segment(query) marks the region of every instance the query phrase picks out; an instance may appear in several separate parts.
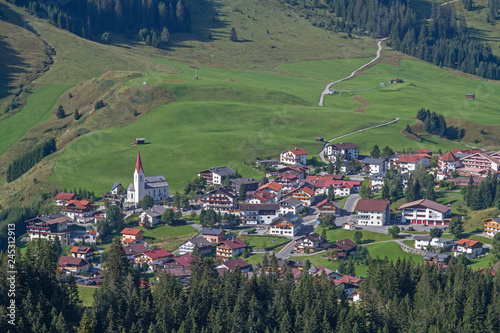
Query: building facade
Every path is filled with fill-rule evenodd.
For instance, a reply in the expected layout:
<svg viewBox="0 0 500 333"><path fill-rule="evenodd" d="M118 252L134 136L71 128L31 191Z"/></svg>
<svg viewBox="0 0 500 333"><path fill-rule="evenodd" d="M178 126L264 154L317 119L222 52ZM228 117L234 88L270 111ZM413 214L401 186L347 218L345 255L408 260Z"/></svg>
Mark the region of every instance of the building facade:
<svg viewBox="0 0 500 333"><path fill-rule="evenodd" d="M169 199L169 186L163 175L146 177L143 169L140 152L138 152L135 171L134 172L134 180L127 189L127 200L128 202L137 204L143 199L145 195L150 195L157 202Z"/></svg>

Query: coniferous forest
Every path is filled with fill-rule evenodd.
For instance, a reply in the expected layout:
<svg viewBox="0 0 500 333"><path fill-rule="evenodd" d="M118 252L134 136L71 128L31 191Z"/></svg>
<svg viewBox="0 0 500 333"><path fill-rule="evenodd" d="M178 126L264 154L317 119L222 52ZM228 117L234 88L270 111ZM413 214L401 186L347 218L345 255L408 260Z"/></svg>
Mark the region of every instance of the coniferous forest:
<svg viewBox="0 0 500 333"><path fill-rule="evenodd" d="M115 239L104 264L107 268L103 286L97 289L93 306L84 310L77 298L77 289L72 279L60 276L56 271L57 254L61 252L58 243L51 245L47 241L33 242L17 264L17 332L245 332L347 332L497 332L500 328L500 279L493 277L489 271L475 272L465 266L461 259L453 259L452 265L445 270L436 266L416 265L409 261L388 262L374 259L362 287L362 302L353 304L348 301L343 290L336 288L332 281L304 273L295 282L292 275L278 268L276 257L266 258L260 275L255 274L249 279L240 271L231 272L221 278L214 268L212 260L193 256L191 283L185 287L174 276L164 275L151 287L139 287L139 273L129 265L119 239ZM0 331L6 332L13 327L6 324L7 296L0 299ZM0 292L5 295L9 287L4 270L0 274ZM0 255L1 264L6 265L7 255Z"/></svg>

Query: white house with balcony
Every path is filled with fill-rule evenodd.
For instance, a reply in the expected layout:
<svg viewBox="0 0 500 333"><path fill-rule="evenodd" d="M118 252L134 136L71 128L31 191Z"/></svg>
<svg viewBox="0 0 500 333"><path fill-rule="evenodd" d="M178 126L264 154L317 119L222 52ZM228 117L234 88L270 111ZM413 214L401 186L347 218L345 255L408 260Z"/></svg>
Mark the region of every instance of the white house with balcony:
<svg viewBox="0 0 500 333"><path fill-rule="evenodd" d="M296 164L306 165L308 152L301 148L293 148L295 149L290 149L282 152L280 155L280 161L281 163L293 165Z"/></svg>
<svg viewBox="0 0 500 333"><path fill-rule="evenodd" d="M287 237L295 237L302 228L302 219L295 215L291 213L287 213L287 214L280 217L273 221L269 226L268 231L269 229L269 234L274 235L279 235Z"/></svg>
<svg viewBox="0 0 500 333"><path fill-rule="evenodd" d="M420 224L423 225L448 226L451 216L451 206L443 205L433 201L425 199L421 199L403 205L397 209L402 210L402 223Z"/></svg>

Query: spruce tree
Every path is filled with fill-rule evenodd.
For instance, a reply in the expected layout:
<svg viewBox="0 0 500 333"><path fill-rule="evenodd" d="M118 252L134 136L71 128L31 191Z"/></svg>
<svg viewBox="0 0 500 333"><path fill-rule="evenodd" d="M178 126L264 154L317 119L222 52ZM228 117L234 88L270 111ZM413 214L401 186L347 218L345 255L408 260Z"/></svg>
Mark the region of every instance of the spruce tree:
<svg viewBox="0 0 500 333"><path fill-rule="evenodd" d="M66 116L65 111L62 105L59 105L59 106L56 113L57 118L61 119L65 117Z"/></svg>
<svg viewBox="0 0 500 333"><path fill-rule="evenodd" d="M234 42L238 41L238 39L236 31L234 27L232 27L230 31L230 40Z"/></svg>
<svg viewBox="0 0 500 333"><path fill-rule="evenodd" d="M327 199L331 201L334 201L335 199L335 193L334 189L332 185L329 185L328 190Z"/></svg>

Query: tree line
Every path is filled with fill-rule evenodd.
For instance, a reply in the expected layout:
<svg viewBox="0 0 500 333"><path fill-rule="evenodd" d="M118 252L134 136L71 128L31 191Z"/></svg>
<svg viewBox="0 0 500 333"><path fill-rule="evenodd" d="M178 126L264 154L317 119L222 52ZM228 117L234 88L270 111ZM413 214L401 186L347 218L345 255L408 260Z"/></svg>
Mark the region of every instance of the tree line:
<svg viewBox="0 0 500 333"><path fill-rule="evenodd" d="M457 69L461 71L490 79L500 79L500 60L493 54L490 46L476 39L471 38L468 34L466 21L464 17L457 17L453 3L442 7L437 3L432 3L431 16L429 20L423 20L417 19L417 15L407 0L329 0L308 2L303 0L278 0L302 10L306 13L306 18L321 20L316 25L335 31L346 32L349 38L354 33L360 35L369 35L373 37L388 37L388 45L400 51L439 66L444 66ZM495 1L491 6L496 17L497 6ZM321 15L316 14L321 9Z"/></svg>
<svg viewBox="0 0 500 333"><path fill-rule="evenodd" d="M56 142L54 138L52 138L42 143L37 145L31 149L17 157L9 164L6 177L7 177L7 182L11 182L18 178L34 166L45 157L51 154L57 150L56 146Z"/></svg>
<svg viewBox="0 0 500 333"><path fill-rule="evenodd" d="M467 186L462 188L462 193L464 196L464 200L466 204L470 209L475 210L479 210L488 208L492 207L496 207L500 209L500 181L494 176L489 171L487 177L476 185L472 176L469 177L469 181Z"/></svg>
<svg viewBox="0 0 500 333"><path fill-rule="evenodd" d="M463 138L465 134L465 129L461 129L459 130L453 127L448 127L445 118L443 114L438 114L434 111L431 113L430 109L420 108L417 113L416 118L424 123L425 129L428 133L435 134L453 140L457 139L459 140ZM410 134L412 130L408 131L409 127L408 125L406 129Z"/></svg>
<svg viewBox="0 0 500 333"><path fill-rule="evenodd" d="M184 0L75 0L60 2L49 2L42 0L7 0L19 6L25 6L33 13L39 17L48 19L50 23L58 27L69 31L84 38L92 39L99 38L106 42L110 39L109 32L124 34L129 37L136 36L140 33L140 38L157 47L161 36L167 36L167 42L170 33L189 32L191 28L191 18L190 11Z"/></svg>

